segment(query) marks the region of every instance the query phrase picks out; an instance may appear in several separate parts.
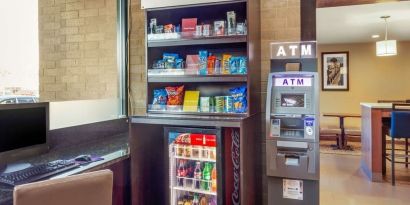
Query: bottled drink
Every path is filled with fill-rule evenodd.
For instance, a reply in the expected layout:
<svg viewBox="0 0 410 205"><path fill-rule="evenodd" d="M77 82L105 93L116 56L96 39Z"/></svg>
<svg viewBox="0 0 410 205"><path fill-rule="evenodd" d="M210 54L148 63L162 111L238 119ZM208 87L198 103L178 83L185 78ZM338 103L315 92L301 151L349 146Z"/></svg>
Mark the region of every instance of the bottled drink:
<svg viewBox="0 0 410 205"><path fill-rule="evenodd" d="M200 162L196 162L196 166L194 172L194 179L195 187L196 189L200 189L202 176L201 168L201 164Z"/></svg>
<svg viewBox="0 0 410 205"><path fill-rule="evenodd" d="M194 194L194 199L193 197L192 205L199 205L199 199L197 194Z"/></svg>
<svg viewBox="0 0 410 205"><path fill-rule="evenodd" d="M211 190L212 192L216 192L217 190L217 175L216 166L213 166L211 177L212 182L211 185Z"/></svg>
<svg viewBox="0 0 410 205"><path fill-rule="evenodd" d="M200 187L204 190L208 191L210 188L209 183L211 179L211 166L210 168L211 164L209 163L205 163L205 166L202 174L203 176L202 187Z"/></svg>
<svg viewBox="0 0 410 205"><path fill-rule="evenodd" d="M179 163L178 171L177 173L178 177L186 177L187 173L186 166L186 161L184 160L180 160ZM182 178L178 178L178 186L184 186L184 179Z"/></svg>

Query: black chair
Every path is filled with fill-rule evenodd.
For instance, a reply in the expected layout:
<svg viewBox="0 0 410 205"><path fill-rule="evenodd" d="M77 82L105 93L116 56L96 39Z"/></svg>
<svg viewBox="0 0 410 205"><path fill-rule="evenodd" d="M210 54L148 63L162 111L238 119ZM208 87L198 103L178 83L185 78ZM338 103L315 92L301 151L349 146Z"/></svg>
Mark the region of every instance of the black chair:
<svg viewBox="0 0 410 205"><path fill-rule="evenodd" d="M408 159L410 157L408 147L408 140L410 137L410 104L393 104L393 109L391 115L391 126L390 130L391 144L392 148L391 149L391 155L386 155L387 160L391 161L392 185L395 186L395 163L405 164L407 168L409 164ZM404 138L406 143L405 144L404 154L396 154L395 143L395 139L401 139ZM404 159L404 161L396 160L398 159Z"/></svg>

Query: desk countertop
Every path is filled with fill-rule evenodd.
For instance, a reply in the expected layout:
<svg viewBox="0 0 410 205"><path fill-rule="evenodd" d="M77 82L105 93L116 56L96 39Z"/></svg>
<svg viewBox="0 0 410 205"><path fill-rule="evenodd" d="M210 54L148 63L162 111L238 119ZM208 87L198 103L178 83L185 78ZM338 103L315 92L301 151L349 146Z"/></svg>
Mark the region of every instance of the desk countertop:
<svg viewBox="0 0 410 205"><path fill-rule="evenodd" d="M360 105L366 107L374 109L391 109L392 107L392 103L360 103Z"/></svg>
<svg viewBox="0 0 410 205"><path fill-rule="evenodd" d="M90 141L86 143L74 146L67 147L56 150L51 150L47 153L42 155L26 159L18 162L26 163L30 163L33 165L41 164L60 159L72 159L79 155L87 154L100 156L104 158L104 160L99 161L91 163L58 175L51 178L59 178L76 174L84 172L88 170L94 169L107 164L114 162L115 160L119 160L123 158L127 158L129 153L128 144L128 133L110 137L105 137L96 141ZM12 190L6 190L7 188L0 184L0 196L4 197L12 195ZM0 205L7 205L13 203L10 201L2 202L0 201Z"/></svg>

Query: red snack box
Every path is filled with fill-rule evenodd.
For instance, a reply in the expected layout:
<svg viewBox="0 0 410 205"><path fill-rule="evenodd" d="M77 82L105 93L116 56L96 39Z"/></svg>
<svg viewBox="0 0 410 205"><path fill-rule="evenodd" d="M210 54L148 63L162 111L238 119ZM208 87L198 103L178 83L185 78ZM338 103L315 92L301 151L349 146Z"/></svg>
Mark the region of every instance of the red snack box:
<svg viewBox="0 0 410 205"><path fill-rule="evenodd" d="M194 34L196 30L197 22L197 18L183 18L182 21L182 35L185 37L192 37Z"/></svg>

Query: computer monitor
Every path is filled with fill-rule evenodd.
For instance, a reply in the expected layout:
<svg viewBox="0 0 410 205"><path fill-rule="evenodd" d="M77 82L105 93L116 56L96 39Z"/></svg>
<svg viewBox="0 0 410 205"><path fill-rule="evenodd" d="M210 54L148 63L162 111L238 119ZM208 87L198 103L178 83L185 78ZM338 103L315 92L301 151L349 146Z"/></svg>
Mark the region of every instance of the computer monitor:
<svg viewBox="0 0 410 205"><path fill-rule="evenodd" d="M49 127L49 103L32 103L30 104L8 104L0 105L0 167L4 167L8 164L24 158L37 155L48 151L49 145L48 135Z"/></svg>

